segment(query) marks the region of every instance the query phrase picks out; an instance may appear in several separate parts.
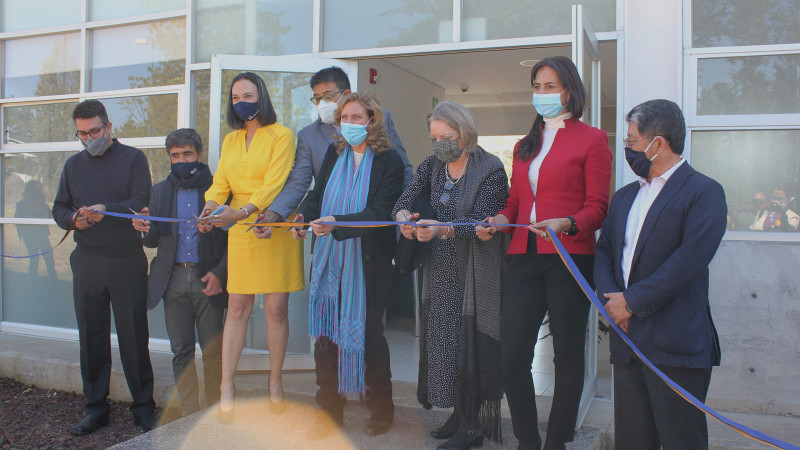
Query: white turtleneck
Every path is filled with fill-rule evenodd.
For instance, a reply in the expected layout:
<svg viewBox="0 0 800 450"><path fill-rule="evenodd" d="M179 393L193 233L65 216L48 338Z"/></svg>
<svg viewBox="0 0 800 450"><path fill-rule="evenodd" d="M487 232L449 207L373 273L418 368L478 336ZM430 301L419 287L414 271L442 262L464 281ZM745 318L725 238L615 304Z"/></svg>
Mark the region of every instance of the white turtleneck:
<svg viewBox="0 0 800 450"><path fill-rule="evenodd" d="M570 112L568 112L553 118L543 118L545 124L542 136L541 150L533 160L530 165L528 175L529 180L534 197L534 201L530 215L530 223L536 223L536 210L535 199L537 188L540 169L543 161L551 149L553 142L559 129L565 128L564 121L572 117Z"/></svg>

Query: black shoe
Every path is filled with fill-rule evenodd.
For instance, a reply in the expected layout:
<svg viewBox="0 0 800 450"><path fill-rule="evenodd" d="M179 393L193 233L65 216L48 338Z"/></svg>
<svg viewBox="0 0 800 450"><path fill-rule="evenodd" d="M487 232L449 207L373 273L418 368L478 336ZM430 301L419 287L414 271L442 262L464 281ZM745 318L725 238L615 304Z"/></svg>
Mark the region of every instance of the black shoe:
<svg viewBox="0 0 800 450"><path fill-rule="evenodd" d="M98 429L109 425L109 418L107 414L104 415L88 415L84 418L70 430L71 434L78 436L88 435L94 432Z"/></svg>
<svg viewBox="0 0 800 450"><path fill-rule="evenodd" d="M393 422L393 418L389 417L384 417L373 415L368 419L364 431L365 435L370 436L375 436L383 434L388 431Z"/></svg>
<svg viewBox="0 0 800 450"><path fill-rule="evenodd" d="M442 426L430 432L431 436L437 439L449 439L453 437L458 430L460 422L460 415L454 412Z"/></svg>
<svg viewBox="0 0 800 450"><path fill-rule="evenodd" d="M472 430L459 430L453 437L438 447L439 450L467 450L473 447L481 447L484 439L483 435L476 431Z"/></svg>
<svg viewBox="0 0 800 450"><path fill-rule="evenodd" d="M156 420L153 412L148 412L143 414L134 416L135 422L138 425L146 432L153 430L156 426Z"/></svg>

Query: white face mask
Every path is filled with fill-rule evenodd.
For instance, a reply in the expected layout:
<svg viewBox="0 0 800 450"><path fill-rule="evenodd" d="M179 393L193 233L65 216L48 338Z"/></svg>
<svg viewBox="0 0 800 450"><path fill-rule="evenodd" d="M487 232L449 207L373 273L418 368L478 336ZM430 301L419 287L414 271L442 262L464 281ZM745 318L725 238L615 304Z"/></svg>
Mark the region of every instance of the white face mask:
<svg viewBox="0 0 800 450"><path fill-rule="evenodd" d="M339 104L323 100L317 104L317 110L321 121L328 124L332 124L334 121L334 114Z"/></svg>

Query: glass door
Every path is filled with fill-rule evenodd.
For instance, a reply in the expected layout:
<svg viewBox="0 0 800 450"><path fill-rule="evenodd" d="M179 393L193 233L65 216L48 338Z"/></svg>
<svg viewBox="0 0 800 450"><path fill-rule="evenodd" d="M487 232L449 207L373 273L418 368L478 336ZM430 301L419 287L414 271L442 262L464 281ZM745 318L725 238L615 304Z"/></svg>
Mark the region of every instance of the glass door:
<svg viewBox="0 0 800 450"><path fill-rule="evenodd" d="M600 71L601 65L598 41L589 21L584 12L582 5L572 5L572 59L576 66L587 91L588 96L587 103L582 120L594 127L600 128L601 94ZM580 427L596 392L598 328L598 311L592 306L589 314L585 348L585 364L584 385L576 428Z"/></svg>
<svg viewBox="0 0 800 450"><path fill-rule="evenodd" d="M352 90L356 91L357 73L357 63L353 61L328 59L312 57L268 57L228 55L212 55L210 81L209 148L209 166L215 172L219 159L220 145L226 134L232 131L227 125L225 118L231 80L239 73L246 71L254 72L264 79L280 124L289 127L296 135L304 127L312 123L318 117L315 106L308 99L313 95L308 82L312 75L321 69L335 65L341 67L349 76ZM310 240L306 240L304 253L306 290L290 294L289 307L290 333L284 370L313 370L313 340L308 333L308 277L311 262ZM266 337L266 324L264 314L264 295L258 295L253 313L249 322L245 349L239 362L238 371L269 370L269 364ZM280 255L276 255L276 261L280 261Z"/></svg>

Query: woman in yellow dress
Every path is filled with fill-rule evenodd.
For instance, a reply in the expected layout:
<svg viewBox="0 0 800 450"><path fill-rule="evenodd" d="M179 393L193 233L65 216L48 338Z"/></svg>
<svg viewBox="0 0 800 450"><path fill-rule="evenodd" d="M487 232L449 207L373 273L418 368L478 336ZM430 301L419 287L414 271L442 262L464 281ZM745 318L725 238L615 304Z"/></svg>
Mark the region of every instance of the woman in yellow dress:
<svg viewBox="0 0 800 450"><path fill-rule="evenodd" d="M232 419L235 371L245 342L248 321L253 309L255 294L265 293L265 312L270 363L269 390L271 403L283 402L281 371L285 356L288 338L288 293L304 289L302 242L294 240L289 233L277 233L270 239L259 239L242 224L229 228L228 255L228 284L229 300L223 334L221 397L219 407L221 420L226 423ZM217 216L216 226L248 219L253 222L257 214L267 208L281 190L291 170L295 156L295 139L291 130L278 123L265 83L259 76L247 71L236 76L231 85L226 122L235 130L225 137L213 183L206 193L205 216L223 205L224 211ZM201 231L210 229L209 222L200 224ZM233 195L229 206L224 205L229 195Z"/></svg>

